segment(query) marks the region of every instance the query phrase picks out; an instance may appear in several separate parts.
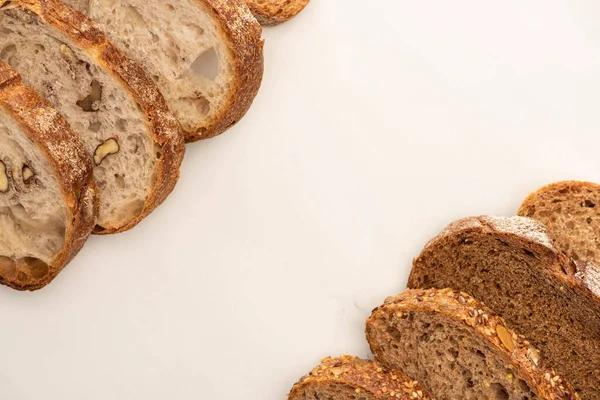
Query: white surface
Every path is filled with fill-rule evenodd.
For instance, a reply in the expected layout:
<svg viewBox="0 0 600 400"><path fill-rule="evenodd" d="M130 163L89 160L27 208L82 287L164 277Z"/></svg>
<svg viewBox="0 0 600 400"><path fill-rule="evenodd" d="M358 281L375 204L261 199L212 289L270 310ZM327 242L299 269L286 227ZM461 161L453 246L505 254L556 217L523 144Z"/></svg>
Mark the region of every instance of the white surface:
<svg viewBox="0 0 600 400"><path fill-rule="evenodd" d="M47 288L37 293L20 293L0 287L0 396L3 400L210 399L282 399L296 379L315 365L322 356L346 353L368 356L363 334L364 320L385 297L403 290L411 261L427 240L454 218L479 214L513 215L525 194L543 184L567 178L599 180L600 112L600 4L596 1L488 1L314 0L303 15L284 26L266 30L266 74L261 92L247 117L223 137L189 146L179 186L169 200L136 230L115 237L93 237L77 259Z"/></svg>

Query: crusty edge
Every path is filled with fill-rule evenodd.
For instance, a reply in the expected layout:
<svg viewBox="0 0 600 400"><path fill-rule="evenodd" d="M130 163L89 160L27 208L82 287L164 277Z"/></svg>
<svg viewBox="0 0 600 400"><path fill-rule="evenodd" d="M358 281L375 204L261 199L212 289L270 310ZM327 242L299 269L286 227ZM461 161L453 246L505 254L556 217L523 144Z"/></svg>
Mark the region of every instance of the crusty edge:
<svg viewBox="0 0 600 400"><path fill-rule="evenodd" d="M489 235L493 234L497 235L499 239L509 241L518 241L521 245L538 254L542 254L552 261L550 265L542 268L540 272L549 274L556 278L563 285L568 285L585 289L600 301L600 287L596 285L591 285L589 280L583 279L583 274L572 260L554 247L543 224L533 219L519 216L511 217L479 216L464 218L451 223L436 236L428 242L419 256L413 260L413 267L409 276L408 287L413 288L416 277L422 272L420 260L428 255L432 249L449 236L473 234Z"/></svg>
<svg viewBox="0 0 600 400"><path fill-rule="evenodd" d="M229 64L233 75L232 84L228 92L228 97L220 107L220 111L214 114L211 119L205 125L196 127L193 131L186 132L186 142L192 142L217 136L236 124L247 112L256 96L261 85L264 69L262 29L246 5L243 0L197 0L207 12L211 13L219 28L219 33L227 44Z"/></svg>
<svg viewBox="0 0 600 400"><path fill-rule="evenodd" d="M119 80L135 99L147 116L147 126L156 148L161 155L156 161L155 179L153 187L139 215L129 223L120 227L96 227L94 234L112 234L126 231L134 227L164 201L175 185L179 177L179 169L183 159L185 148L181 126L170 112L160 91L141 66L129 59L114 45L106 37L97 25L89 18L57 0L15 0L36 14L46 23L66 35L105 70Z"/></svg>
<svg viewBox="0 0 600 400"><path fill-rule="evenodd" d="M398 371L389 370L375 361L363 360L353 356L344 355L336 358L330 357L324 358L319 366L315 368L307 375L301 378L293 387L288 395L288 400L294 400L295 396L308 386L323 383L334 383L348 386L358 394L363 393L369 393L377 399L386 400L411 399L433 400L433 396L420 386L417 382Z"/></svg>
<svg viewBox="0 0 600 400"><path fill-rule="evenodd" d="M246 2L254 15L260 24L265 27L278 25L287 21L299 14L308 4L310 0L292 0L283 4L279 4L275 1L271 3L267 2L262 4L254 0L247 0Z"/></svg>
<svg viewBox="0 0 600 400"><path fill-rule="evenodd" d="M374 310L366 325L367 340L376 359L382 361L381 348L374 342L372 333L374 321L387 315L393 318L402 318L405 312L418 312L437 313L459 324L472 328L481 339L497 350L506 360L514 365L522 376L533 386L536 394L542 398L553 399L580 399L570 383L566 381L541 359L538 351L522 336L507 328L504 319L496 315L482 303L465 293L449 289L414 289L410 289L397 296L386 299L385 303Z"/></svg>
<svg viewBox="0 0 600 400"><path fill-rule="evenodd" d="M42 98L31 88L24 85L19 74L0 60L0 106L12 115L29 137L47 157L48 161L56 172L69 213L69 219L73 223L66 226L64 247L49 265L49 273L40 280L21 272L13 279L0 275L0 283L18 290L37 290L51 282L66 265L80 250L90 234L95 224L99 206L96 187L93 178L93 164L79 136L73 132L64 118L52 107L48 101Z"/></svg>

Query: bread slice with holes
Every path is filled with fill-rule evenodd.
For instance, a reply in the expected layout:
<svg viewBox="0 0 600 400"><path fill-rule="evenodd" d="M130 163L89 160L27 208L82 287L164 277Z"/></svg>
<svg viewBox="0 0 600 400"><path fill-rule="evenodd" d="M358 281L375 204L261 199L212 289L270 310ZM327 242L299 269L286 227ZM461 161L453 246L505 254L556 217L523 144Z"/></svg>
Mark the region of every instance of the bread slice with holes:
<svg viewBox="0 0 600 400"><path fill-rule="evenodd" d="M543 224L531 219L522 217L500 217L482 216L462 219L451 224L425 246L424 250L414 261L408 284L409 288L451 288L469 293L487 305L506 320L509 326L527 337L535 346L539 348L553 365L560 369L584 399L600 399L600 335L600 271L594 266L584 269L577 265L553 245Z"/></svg>
<svg viewBox="0 0 600 400"><path fill-rule="evenodd" d="M539 352L522 337L507 327L504 320L496 315L482 303L465 293L448 289L418 290L408 290L395 297L388 298L382 306L374 310L366 325L367 339L376 360L393 368L401 369L431 391L437 399L446 400L479 399L505 399L516 400L539 399L578 399L579 397L573 388L562 376L549 366Z"/></svg>
<svg viewBox="0 0 600 400"><path fill-rule="evenodd" d="M274 26L285 22L299 14L308 4L310 0L246 0L246 2L261 25L266 26Z"/></svg>
<svg viewBox="0 0 600 400"><path fill-rule="evenodd" d="M242 118L249 108L259 89L263 73L263 49L262 30L243 0L174 0L158 1L136 0L64 0L70 5L90 16L110 35L110 39L125 51L128 56L141 62L159 86L169 105L183 126L188 142L215 136L223 132Z"/></svg>
<svg viewBox="0 0 600 400"><path fill-rule="evenodd" d="M125 57L90 19L56 0L11 0L2 5L0 11L0 58L22 74L24 81L49 100L67 119L75 131L79 133L95 163L94 175L100 192L100 211L95 232L104 234L121 232L133 227L161 203L172 190L178 178L184 151L183 135L180 126L170 112L157 87L138 64Z"/></svg>
<svg viewBox="0 0 600 400"><path fill-rule="evenodd" d="M433 400L433 396L424 389L415 381L399 371L391 370L376 362L345 355L337 358L329 357L323 359L320 365L315 368L307 375L302 378L293 387L288 396L288 400L346 400L351 399L374 400Z"/></svg>
<svg viewBox="0 0 600 400"><path fill-rule="evenodd" d="M555 246L576 261L600 263L600 185L591 182L571 181L562 181L545 186L530 194L524 201L519 210L519 215L535 219L545 224L548 229L548 233Z"/></svg>
<svg viewBox="0 0 600 400"><path fill-rule="evenodd" d="M98 209L97 194L93 179L93 166L78 135L74 133L60 113L32 89L23 85L20 75L0 60L0 282L13 288L21 290L35 290L47 285L79 251L93 229Z"/></svg>

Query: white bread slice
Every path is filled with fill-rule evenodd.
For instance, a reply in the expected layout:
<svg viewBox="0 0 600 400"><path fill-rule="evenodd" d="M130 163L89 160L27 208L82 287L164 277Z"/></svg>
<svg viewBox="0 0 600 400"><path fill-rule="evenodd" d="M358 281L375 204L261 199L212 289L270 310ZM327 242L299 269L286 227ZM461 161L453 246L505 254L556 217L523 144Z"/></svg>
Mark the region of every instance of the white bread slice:
<svg viewBox="0 0 600 400"><path fill-rule="evenodd" d="M70 5L91 17L128 56L139 61L154 79L186 132L186 140L190 142L215 136L223 132L242 118L250 106L259 89L263 72L263 49L262 30L243 0L171 0L159 1L137 0L64 0Z"/></svg>
<svg viewBox="0 0 600 400"><path fill-rule="evenodd" d="M21 290L36 290L48 284L78 252L93 229L98 209L97 194L93 179L93 165L79 137L70 128L64 118L32 89L23 85L20 76L4 62L0 63L0 283Z"/></svg>
<svg viewBox="0 0 600 400"><path fill-rule="evenodd" d="M4 3L0 15L0 58L12 66L23 76L23 80L51 102L67 119L84 140L88 152L96 163L94 174L100 193L100 212L95 232L104 234L120 232L132 228L164 200L177 181L184 150L182 131L176 120L170 113L157 88L138 65L128 59L111 43L91 20L56 0L15 0Z"/></svg>
<svg viewBox="0 0 600 400"><path fill-rule="evenodd" d="M285 22L299 14L308 4L310 0L246 0L247 4L261 25L266 26L274 26Z"/></svg>

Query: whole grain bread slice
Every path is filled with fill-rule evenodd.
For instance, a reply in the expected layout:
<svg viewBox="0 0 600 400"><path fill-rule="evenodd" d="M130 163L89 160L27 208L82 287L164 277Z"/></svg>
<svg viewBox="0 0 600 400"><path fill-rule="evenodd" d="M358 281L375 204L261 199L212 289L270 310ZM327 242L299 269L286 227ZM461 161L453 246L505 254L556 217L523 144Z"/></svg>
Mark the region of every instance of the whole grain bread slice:
<svg viewBox="0 0 600 400"><path fill-rule="evenodd" d="M321 364L315 368L307 375L302 378L293 387L288 396L288 400L347 400L351 399L372 400L413 400L417 399L428 400L433 400L433 396L424 389L415 381L399 371L391 370L376 362L362 359L352 356L345 355L340 357L328 357L322 360Z"/></svg>
<svg viewBox="0 0 600 400"><path fill-rule="evenodd" d="M20 73L25 83L34 88L65 116L75 131L79 133L95 163L94 174L100 193L100 211L95 232L104 234L121 232L133 227L158 206L172 190L179 176L179 169L185 149L181 127L169 111L165 102L157 87L140 66L126 57L109 41L93 21L56 0L11 0L0 4L0 57Z"/></svg>
<svg viewBox="0 0 600 400"><path fill-rule="evenodd" d="M299 14L308 4L310 0L246 0L246 2L261 25L266 26L274 26L285 22Z"/></svg>
<svg viewBox="0 0 600 400"><path fill-rule="evenodd" d="M212 137L220 134L236 123L246 114L256 95L261 84L263 72L263 49L262 30L243 0L172 0L158 1L136 0L64 0L70 5L91 17L109 34L110 38L132 58L138 60L154 79L186 132L186 140L190 142Z"/></svg>
<svg viewBox="0 0 600 400"><path fill-rule="evenodd" d="M19 290L36 290L48 284L80 250L94 227L98 209L97 193L93 178L93 165L78 135L74 133L59 112L29 87L23 85L21 78L12 68L0 61L0 283Z"/></svg>
<svg viewBox="0 0 600 400"><path fill-rule="evenodd" d="M594 262L600 266L600 185L591 182L571 181L562 181L545 186L530 194L524 201L518 211L518 215L532 218L541 222L548 228L548 233L555 246L575 261Z"/></svg>
<svg viewBox="0 0 600 400"><path fill-rule="evenodd" d="M388 298L382 306L375 309L367 322L366 331L369 344L376 360L393 368L401 369L416 379L439 399L448 400L473 399L503 399L516 400L539 399L579 399L578 395L567 381L546 363L537 350L522 337L507 327L504 320L496 315L482 303L465 293L448 289L418 290L408 290L395 297Z"/></svg>
<svg viewBox="0 0 600 400"><path fill-rule="evenodd" d="M423 251L414 261L408 284L409 288L451 288L467 292L487 305L506 320L509 326L527 337L536 347L540 349L551 364L559 368L584 399L600 399L600 303L600 271L594 266L578 266L564 254L554 247L543 225L537 221L522 217L500 217L482 216L466 218L452 223L426 245Z"/></svg>

